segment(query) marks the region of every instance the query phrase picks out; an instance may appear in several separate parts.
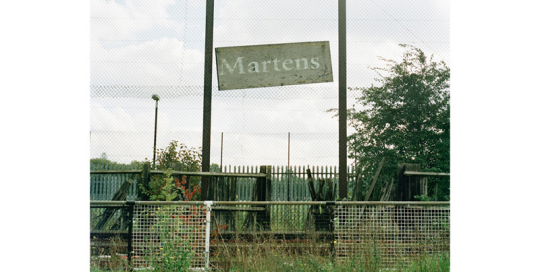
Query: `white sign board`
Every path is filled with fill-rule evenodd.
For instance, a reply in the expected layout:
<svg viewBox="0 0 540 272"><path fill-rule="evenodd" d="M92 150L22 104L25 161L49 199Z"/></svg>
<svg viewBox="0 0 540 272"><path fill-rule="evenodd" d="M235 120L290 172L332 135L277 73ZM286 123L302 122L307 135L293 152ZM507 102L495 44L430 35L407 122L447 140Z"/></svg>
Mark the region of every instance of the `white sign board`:
<svg viewBox="0 0 540 272"><path fill-rule="evenodd" d="M216 56L218 79L218 90L225 90L253 88L328 82L333 82L329 44L328 40L319 42L310 42L279 44L260 45L233 47L227 47L215 48Z"/></svg>

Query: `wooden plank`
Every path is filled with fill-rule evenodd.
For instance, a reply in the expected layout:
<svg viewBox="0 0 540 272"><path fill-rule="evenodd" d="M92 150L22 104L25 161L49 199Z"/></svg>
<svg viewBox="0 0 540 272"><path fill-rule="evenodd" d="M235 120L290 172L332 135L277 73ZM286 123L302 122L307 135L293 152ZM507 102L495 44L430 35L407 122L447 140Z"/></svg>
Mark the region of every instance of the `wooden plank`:
<svg viewBox="0 0 540 272"><path fill-rule="evenodd" d="M266 200L269 201L272 199L272 193L271 189L272 187L271 182L272 184L271 179L272 167L271 165L267 165L266 168L266 182L265 180L266 186Z"/></svg>
<svg viewBox="0 0 540 272"><path fill-rule="evenodd" d="M375 185L377 181L383 166L385 158L383 156L383 158L379 164L378 168L374 176L373 176L371 185L369 189L364 198L364 201L368 201L373 191ZM360 212L359 211L359 216L362 216L366 206L362 206Z"/></svg>
<svg viewBox="0 0 540 272"><path fill-rule="evenodd" d="M90 174L127 174L140 173L143 171L139 169L134 169L116 170L108 169L104 169L102 170L92 170L91 169Z"/></svg>
<svg viewBox="0 0 540 272"><path fill-rule="evenodd" d="M93 175L90 175L90 200L94 200L95 192L95 179ZM90 168L91 172L94 168L94 164L91 164Z"/></svg>
<svg viewBox="0 0 540 272"><path fill-rule="evenodd" d="M319 175L318 184L318 191L316 192L317 196L317 200L323 200L324 198L324 188L326 180L324 179L325 175L323 172L322 177L322 179ZM324 171L324 167L322 165L321 167L321 171Z"/></svg>
<svg viewBox="0 0 540 272"><path fill-rule="evenodd" d="M212 210L223 211L264 211L267 209L264 207L239 207L233 206L226 205L222 206L218 206L212 207Z"/></svg>
<svg viewBox="0 0 540 272"><path fill-rule="evenodd" d="M388 187L389 187L389 185L390 181L388 180L384 183L383 187L380 192L380 201L382 201L382 199L383 199Z"/></svg>
<svg viewBox="0 0 540 272"><path fill-rule="evenodd" d="M102 175L98 175L96 178L97 184L97 194L96 199L99 200L104 200L101 195L103 194L103 190L102 186L103 182L102 181L103 177ZM99 165L97 166L98 170L101 170L103 166L101 165Z"/></svg>
<svg viewBox="0 0 540 272"><path fill-rule="evenodd" d="M131 186L134 182L137 176L136 174L133 174L131 178L132 179L127 180L123 183L121 187L115 194L112 198L112 201L125 201L127 197L128 191ZM102 228L108 221L118 208L107 208L104 212L102 218L98 222L96 225L95 229L97 230L102 229Z"/></svg>
<svg viewBox="0 0 540 272"><path fill-rule="evenodd" d="M357 176L355 181L355 185L353 189L352 201L359 201L361 198L362 194L362 190L361 171L358 171Z"/></svg>
<svg viewBox="0 0 540 272"><path fill-rule="evenodd" d="M384 201L390 201L392 196L393 196L394 184L394 180L395 179L391 178L391 182L387 192L383 200Z"/></svg>
<svg viewBox="0 0 540 272"><path fill-rule="evenodd" d="M397 201L418 201L414 197L414 195L418 195L420 193L419 182L417 182L419 176L405 176L404 173L408 171L419 172L420 168L420 164L409 164L400 163L398 166L398 184Z"/></svg>
<svg viewBox="0 0 540 272"><path fill-rule="evenodd" d="M308 178L307 179L308 187L312 202L313 201L317 200L316 199L314 184L310 169L309 168L305 171L307 171L307 174Z"/></svg>
<svg viewBox="0 0 540 272"><path fill-rule="evenodd" d="M429 177L450 177L450 173L444 173L428 172L410 171L405 171L403 174L403 175L408 176Z"/></svg>
<svg viewBox="0 0 540 272"><path fill-rule="evenodd" d="M418 199L415 199L414 196L421 195L420 181L420 177L418 176L408 176L409 180L410 190L410 197L409 201L418 201ZM420 164L408 164L407 169L407 171L420 172Z"/></svg>
<svg viewBox="0 0 540 272"><path fill-rule="evenodd" d="M149 173L150 169L150 163L145 163L142 170L141 175L140 183L141 183L143 188L148 189L148 184L150 177ZM137 200L143 201L148 200L149 200L149 196L143 193L143 191L139 188L138 187Z"/></svg>
<svg viewBox="0 0 540 272"><path fill-rule="evenodd" d="M426 177L421 177L419 181L420 187L420 195L428 195L428 178Z"/></svg>
<svg viewBox="0 0 540 272"><path fill-rule="evenodd" d="M206 172L198 172L176 171L171 171L172 175L200 176L203 177L228 177L232 176L248 178L258 178L265 177L265 175L258 173L228 173ZM140 173L144 170L132 169L126 169L124 170L92 170L90 174L127 174ZM166 172L162 170L150 170L148 174L163 174Z"/></svg>
<svg viewBox="0 0 540 272"><path fill-rule="evenodd" d="M306 172L306 166L303 166L302 169L302 174L301 172L302 177L301 182L302 182L301 187L300 194L301 192L300 198L299 200L301 201L306 200L309 190L307 185Z"/></svg>
<svg viewBox="0 0 540 272"><path fill-rule="evenodd" d="M384 164L384 162L385 158L383 158L379 164L378 168L374 176L373 177L371 185L369 189L364 198L364 201L368 201L370 197L381 171Z"/></svg>
<svg viewBox="0 0 540 272"><path fill-rule="evenodd" d="M401 201L407 198L406 189L408 190L409 185L408 187L409 179L403 174L406 170L407 166L405 163L398 163L398 168L397 170L398 174L396 199L394 200Z"/></svg>
<svg viewBox="0 0 540 272"><path fill-rule="evenodd" d="M380 201L388 201L389 198L393 189L393 178L391 178L385 185L385 186L381 192L381 196Z"/></svg>
<svg viewBox="0 0 540 272"><path fill-rule="evenodd" d="M112 191L112 186L106 186L106 194L107 198L105 199L111 199L114 193ZM106 175L105 177L107 182L104 184L110 185L111 183L111 175ZM106 165L106 169L112 170L112 166L110 165Z"/></svg>

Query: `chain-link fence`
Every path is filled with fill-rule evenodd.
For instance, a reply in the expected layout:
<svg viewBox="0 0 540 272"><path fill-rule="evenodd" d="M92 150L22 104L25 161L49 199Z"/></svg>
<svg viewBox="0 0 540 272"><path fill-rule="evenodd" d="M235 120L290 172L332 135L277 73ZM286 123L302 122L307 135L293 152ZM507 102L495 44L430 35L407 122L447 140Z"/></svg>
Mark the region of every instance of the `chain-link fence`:
<svg viewBox="0 0 540 272"><path fill-rule="evenodd" d="M154 94L159 94L157 130L157 148L165 148L173 139L192 147L202 147L205 2L189 0L151 1L117 1L93 0L91 6L91 71L90 88L91 106L90 151L92 159L102 157L120 163L128 163L152 158L156 102L150 97ZM211 163L229 165L338 165L338 121L328 109L338 108L338 1L331 0L259 1L215 0L214 47L313 41L329 41L335 82L327 83L241 90L219 91L214 87L212 93ZM398 44L410 44L449 63L449 0L430 1L420 0L370 0L366 1L347 1L347 85L352 88L371 86L378 75L368 67L381 67L386 64L377 58L399 59L404 50ZM349 90L347 94L348 108L352 107L361 91ZM213 86L217 86L215 61L213 61Z"/></svg>
<svg viewBox="0 0 540 272"><path fill-rule="evenodd" d="M123 256L129 256L133 267L140 268L162 266L167 267L218 268L227 269L235 266L278 261L298 265L291 261L295 258L309 258L313 261L322 256L340 266L355 262L363 266L369 265L381 268L393 268L406 265L422 259L449 254L450 240L450 202L273 202L269 201L251 202L222 201L212 202L129 202L92 201L91 206L92 212L91 223L92 247L107 247L100 238L112 237L114 233L126 239L132 250L131 254L122 251ZM120 214L127 210L117 207L132 207L134 213L111 217L109 225L99 225L102 215L96 212L110 204L115 204ZM277 209L287 212L276 214ZM122 222L128 222L122 230ZM103 252L93 249L92 253Z"/></svg>

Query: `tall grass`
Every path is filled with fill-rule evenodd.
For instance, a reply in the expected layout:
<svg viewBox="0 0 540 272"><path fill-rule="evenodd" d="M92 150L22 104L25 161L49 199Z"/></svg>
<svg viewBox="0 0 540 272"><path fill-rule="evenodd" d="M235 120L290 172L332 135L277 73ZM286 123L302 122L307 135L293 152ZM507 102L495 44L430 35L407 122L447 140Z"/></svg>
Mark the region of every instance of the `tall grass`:
<svg viewBox="0 0 540 272"><path fill-rule="evenodd" d="M251 237L238 240L229 240L217 237L213 242L210 262L215 270L220 271L322 271L334 272L348 271L373 272L379 271L434 272L450 271L450 257L448 251L449 239L445 235L436 240L409 240L402 242L396 241L389 244L375 238L378 231L373 230L369 233L364 233L358 242L341 244L334 239L330 240L316 231L305 231L306 236L297 236L299 239L280 239L267 233L250 232Z"/></svg>
<svg viewBox="0 0 540 272"><path fill-rule="evenodd" d="M101 247L97 245L92 245L90 251L91 255L90 262L91 271L124 271L128 267L128 263L124 253L127 251L127 244L119 237L117 236L103 242L101 243L106 243L109 245L106 247Z"/></svg>
<svg viewBox="0 0 540 272"><path fill-rule="evenodd" d="M268 254L265 256L250 256L243 262L235 262L231 267L216 267L217 271L270 271L274 272L279 271L295 271L342 272L356 271L359 272L397 271L408 272L450 272L450 259L448 253L438 254L422 257L410 262L397 263L391 268L384 268L383 265L371 262L364 262L364 256L358 256L349 258L345 261L339 262L334 261L332 257L328 256L327 257L312 255L294 255L278 254L278 252L273 252L277 254Z"/></svg>

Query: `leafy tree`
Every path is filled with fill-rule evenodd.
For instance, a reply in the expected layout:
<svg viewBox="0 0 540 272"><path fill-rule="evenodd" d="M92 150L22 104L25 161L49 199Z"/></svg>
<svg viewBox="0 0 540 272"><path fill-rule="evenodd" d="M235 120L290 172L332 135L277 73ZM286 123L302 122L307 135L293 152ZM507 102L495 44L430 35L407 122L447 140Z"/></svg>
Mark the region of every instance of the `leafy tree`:
<svg viewBox="0 0 540 272"><path fill-rule="evenodd" d="M171 177L171 171L173 170L169 169L165 171L164 175L153 176L149 184L148 189L145 188L141 185L139 186L142 191L149 196L149 201L173 201L178 195L178 186L173 181L173 177Z"/></svg>
<svg viewBox="0 0 540 272"><path fill-rule="evenodd" d="M160 170L166 170L173 167L176 164L181 170L185 171L196 172L200 170L202 158L201 151L194 148L189 148L184 144L174 140L165 148L158 150L156 154L156 168ZM181 183L178 178L174 177L174 182L179 190L182 190L184 196L190 196L189 199L194 200L199 200L201 190L200 185L201 177L189 177L190 184L190 188L184 188L185 180L183 177ZM164 179L164 177L160 175L155 175L151 178L156 181Z"/></svg>
<svg viewBox="0 0 540 272"><path fill-rule="evenodd" d="M118 163L114 162L113 162L107 159L99 158L91 158L90 161L90 165L115 165Z"/></svg>
<svg viewBox="0 0 540 272"><path fill-rule="evenodd" d="M202 154L201 156L201 151L194 148L188 148L185 144L181 143L179 145L178 141L173 140L167 147L163 149L159 149L156 154L156 168L161 170L165 170L169 168L174 164L176 164L186 171L199 171L201 164Z"/></svg>
<svg viewBox="0 0 540 272"><path fill-rule="evenodd" d="M398 163L419 163L424 171L450 172L450 70L444 62L435 62L432 55L429 59L424 52L418 48L406 45L399 45L407 49L401 62L380 58L387 62L386 68L372 68L381 78L374 79L381 85L359 89L363 92L356 100L361 109L352 108L348 110L348 120L356 132L348 136L349 152L349 158L355 158L366 182L365 186L375 171L380 160L385 156L386 162L382 180L395 177ZM438 199L444 199L449 193L449 179L441 179L439 184Z"/></svg>
<svg viewBox="0 0 540 272"><path fill-rule="evenodd" d="M143 164L149 160L145 159L144 161L138 161L134 160L129 164L123 164L119 163L109 160L106 153L104 151L99 158L91 158L90 161L90 165L104 165L120 167L130 167L138 169L142 168Z"/></svg>

